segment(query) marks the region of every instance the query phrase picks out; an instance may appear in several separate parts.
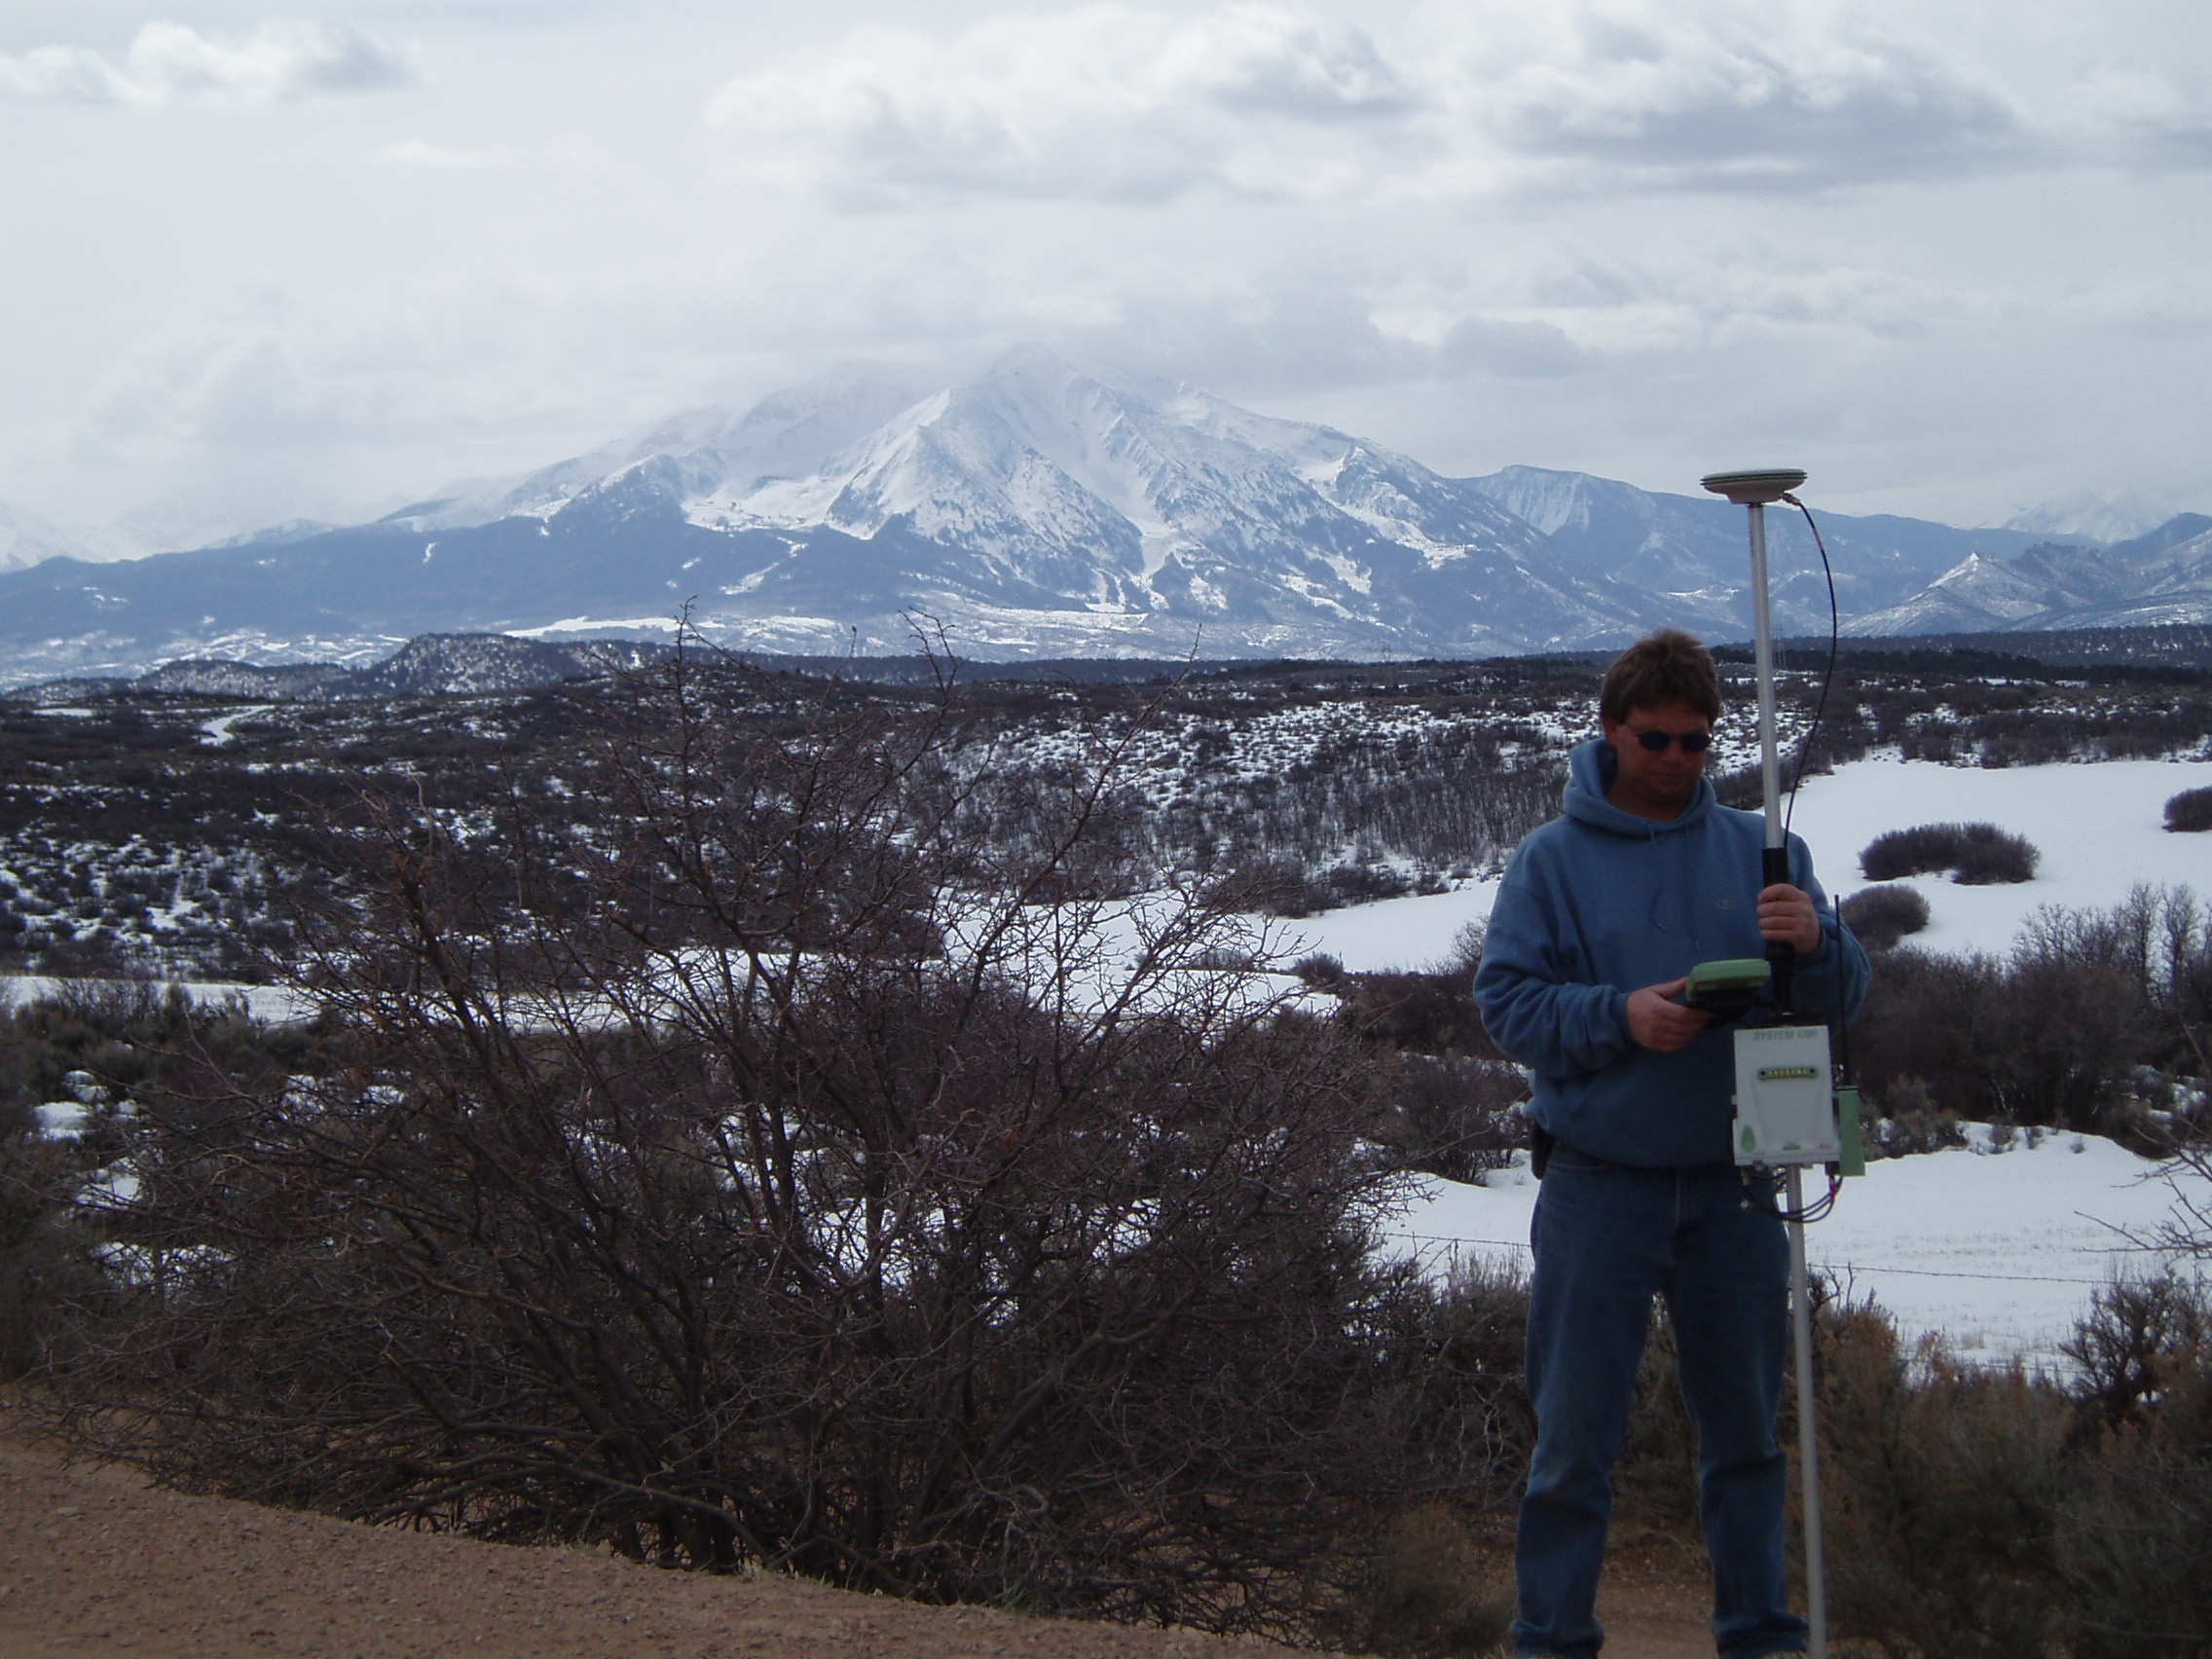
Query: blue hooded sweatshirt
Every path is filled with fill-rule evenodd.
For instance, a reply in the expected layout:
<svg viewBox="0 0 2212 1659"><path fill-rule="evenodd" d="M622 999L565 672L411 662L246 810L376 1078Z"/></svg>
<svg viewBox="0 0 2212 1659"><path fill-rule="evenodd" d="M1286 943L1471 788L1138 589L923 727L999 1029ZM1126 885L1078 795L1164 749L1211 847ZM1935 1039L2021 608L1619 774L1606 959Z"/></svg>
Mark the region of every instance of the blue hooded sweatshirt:
<svg viewBox="0 0 2212 1659"><path fill-rule="evenodd" d="M1631 990L1679 978L1700 961L1764 956L1756 916L1764 834L1762 816L1720 806L1704 778L1679 817L1664 824L1626 813L1605 799L1618 760L1602 739L1574 749L1561 816L1530 834L1513 855L1490 919L1474 992L1486 1025L1502 1052L1534 1072L1530 1115L1549 1132L1584 1153L1620 1164L1684 1169L1730 1161L1734 1081L1732 1030L1708 1030L1671 1055L1637 1047L1627 1031L1626 1003ZM1791 881L1814 900L1825 938L1816 952L1798 957L1794 986L1800 1014L1836 1019L1856 1015L1868 985L1868 962L1813 877L1806 845L1789 837Z"/></svg>

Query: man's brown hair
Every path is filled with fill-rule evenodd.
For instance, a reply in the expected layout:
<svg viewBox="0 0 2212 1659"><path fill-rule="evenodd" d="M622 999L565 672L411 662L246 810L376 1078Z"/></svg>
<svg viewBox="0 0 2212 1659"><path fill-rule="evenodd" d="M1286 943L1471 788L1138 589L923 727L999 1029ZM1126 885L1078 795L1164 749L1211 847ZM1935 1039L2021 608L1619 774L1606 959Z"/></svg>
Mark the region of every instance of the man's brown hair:
<svg viewBox="0 0 2212 1659"><path fill-rule="evenodd" d="M1626 649L1608 666L1602 684L1600 711L1603 719L1616 724L1625 721L1632 710L1653 708L1672 701L1683 701L1710 722L1717 720L1722 708L1714 657L1696 638L1677 629L1662 628Z"/></svg>

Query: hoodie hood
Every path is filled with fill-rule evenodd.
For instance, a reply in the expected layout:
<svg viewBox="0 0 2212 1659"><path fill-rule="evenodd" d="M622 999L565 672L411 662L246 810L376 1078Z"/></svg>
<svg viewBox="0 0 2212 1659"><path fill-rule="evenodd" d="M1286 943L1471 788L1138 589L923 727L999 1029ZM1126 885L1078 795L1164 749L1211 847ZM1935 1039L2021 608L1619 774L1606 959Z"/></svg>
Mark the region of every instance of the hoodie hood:
<svg viewBox="0 0 2212 1659"><path fill-rule="evenodd" d="M1618 759L1611 745L1601 737L1576 746L1570 753L1568 778L1563 793L1562 808L1564 815L1601 830L1644 839L1686 830L1708 819L1717 803L1710 780L1700 775L1689 802L1674 821L1646 819L1617 808L1605 797L1617 775Z"/></svg>

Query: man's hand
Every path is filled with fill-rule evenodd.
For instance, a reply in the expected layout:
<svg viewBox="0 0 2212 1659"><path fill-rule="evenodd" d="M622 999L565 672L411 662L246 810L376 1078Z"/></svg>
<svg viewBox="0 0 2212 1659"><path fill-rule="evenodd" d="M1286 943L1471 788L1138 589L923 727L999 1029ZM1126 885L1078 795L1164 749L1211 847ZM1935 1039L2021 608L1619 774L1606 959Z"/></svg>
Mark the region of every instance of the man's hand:
<svg viewBox="0 0 2212 1659"><path fill-rule="evenodd" d="M1808 955L1819 949L1823 936L1818 914L1810 897L1801 890L1785 883L1764 888L1758 896L1757 918L1762 939L1788 942L1798 955Z"/></svg>
<svg viewBox="0 0 2212 1659"><path fill-rule="evenodd" d="M1667 1054L1680 1050L1706 1027L1711 1017L1706 1011L1682 1006L1671 1000L1686 989L1686 977L1637 989L1628 996L1626 1014L1631 1039L1640 1046Z"/></svg>

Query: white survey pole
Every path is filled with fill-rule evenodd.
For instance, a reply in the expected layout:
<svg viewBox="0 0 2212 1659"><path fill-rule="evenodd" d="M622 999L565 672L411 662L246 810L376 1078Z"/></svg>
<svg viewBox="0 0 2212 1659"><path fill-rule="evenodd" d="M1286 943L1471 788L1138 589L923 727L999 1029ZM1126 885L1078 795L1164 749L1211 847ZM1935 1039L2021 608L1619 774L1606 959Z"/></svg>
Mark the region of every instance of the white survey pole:
<svg viewBox="0 0 2212 1659"><path fill-rule="evenodd" d="M1765 849L1762 879L1769 884L1788 879L1786 837L1781 814L1778 723L1764 506L1783 499L1806 481L1802 470L1778 469L1708 475L1702 487L1748 508L1751 576ZM1809 1283L1804 1234L1801 1164L1790 1162L1787 1174L1792 1338L1794 1352L1810 1659L1827 1659L1826 1604ZM1788 945L1770 946L1778 1006L1786 1017L1791 1010L1792 953Z"/></svg>
<svg viewBox="0 0 2212 1659"><path fill-rule="evenodd" d="M1748 501L1754 634L1754 663L1757 693L1762 793L1766 848L1782 848L1785 843L1780 798L1780 772L1774 655L1763 500Z"/></svg>
<svg viewBox="0 0 2212 1659"><path fill-rule="evenodd" d="M1810 1627L1809 1659L1827 1659L1824 1532L1819 1465L1813 1349L1804 1221L1793 1219L1788 1223L1791 1283L1791 1313L1798 1413L1798 1430L1808 1621ZM1803 1215L1801 1165L1789 1165L1787 1180L1788 1212L1794 1218Z"/></svg>

